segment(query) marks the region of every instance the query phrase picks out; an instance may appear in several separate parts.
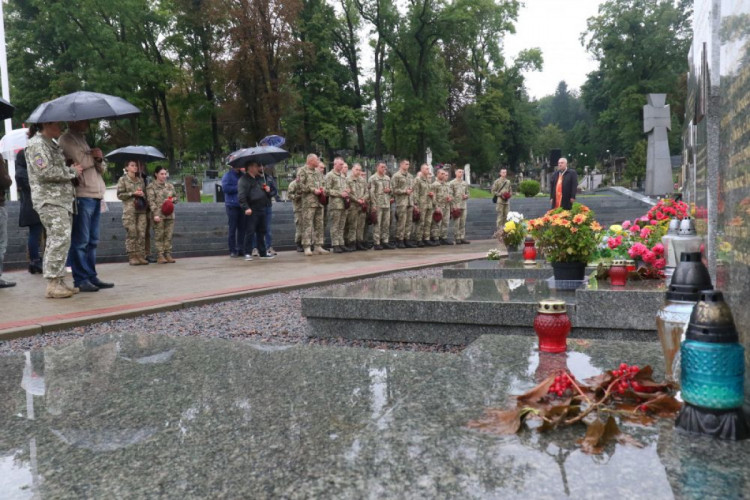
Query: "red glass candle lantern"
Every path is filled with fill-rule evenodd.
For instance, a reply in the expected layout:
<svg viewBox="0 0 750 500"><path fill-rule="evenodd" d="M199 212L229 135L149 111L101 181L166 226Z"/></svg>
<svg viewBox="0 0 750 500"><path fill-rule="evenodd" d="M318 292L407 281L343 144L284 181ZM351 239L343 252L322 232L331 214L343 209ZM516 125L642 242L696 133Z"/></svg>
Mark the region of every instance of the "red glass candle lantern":
<svg viewBox="0 0 750 500"><path fill-rule="evenodd" d="M526 262L532 263L536 260L537 252L535 246L535 240L531 237L526 237L524 242L523 257Z"/></svg>
<svg viewBox="0 0 750 500"><path fill-rule="evenodd" d="M558 299L546 299L539 302L538 313L534 320L534 329L539 339L539 350L543 352L557 353L566 351L567 346L566 341L571 328L571 323L567 313L565 302Z"/></svg>
<svg viewBox="0 0 750 500"><path fill-rule="evenodd" d="M625 262L627 273L636 271L637 267L635 261L636 260L626 260Z"/></svg>
<svg viewBox="0 0 750 500"><path fill-rule="evenodd" d="M610 283L615 286L625 286L627 282L628 272L625 261L623 260L614 260L609 270Z"/></svg>

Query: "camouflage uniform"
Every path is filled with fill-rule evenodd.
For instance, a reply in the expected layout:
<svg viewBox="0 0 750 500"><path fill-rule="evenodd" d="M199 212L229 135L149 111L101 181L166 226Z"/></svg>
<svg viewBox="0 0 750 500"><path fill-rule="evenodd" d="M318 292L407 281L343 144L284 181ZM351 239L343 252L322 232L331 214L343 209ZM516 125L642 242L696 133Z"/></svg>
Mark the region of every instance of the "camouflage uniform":
<svg viewBox="0 0 750 500"><path fill-rule="evenodd" d="M344 228L346 221L346 214L343 193L348 189L346 179L343 173L338 173L334 170L330 170L325 177L325 189L326 193L329 198L328 209L330 224L330 228L331 244L335 247L344 246L345 242Z"/></svg>
<svg viewBox="0 0 750 500"><path fill-rule="evenodd" d="M299 189L298 181L295 179L289 184L287 192L288 197L292 202L294 218L295 232L295 244L300 247L302 243L302 198Z"/></svg>
<svg viewBox="0 0 750 500"><path fill-rule="evenodd" d="M348 229L346 237L346 241L348 245L362 244L364 241L367 213L362 211L362 207L357 201L363 199L369 206L368 199L368 189L366 179L362 176L355 179L350 176L347 181L348 188L350 193L351 203L350 207L347 211L347 225Z"/></svg>
<svg viewBox="0 0 750 500"><path fill-rule="evenodd" d="M407 192L409 188L413 189L414 183L414 177L409 173L402 173L400 170L394 174L392 181L392 187L395 200L397 219L397 224L395 236L399 242L411 239L412 227L412 210L413 206L412 195Z"/></svg>
<svg viewBox="0 0 750 500"><path fill-rule="evenodd" d="M314 192L316 189L324 187L324 178L317 170L309 168L306 166L301 168L298 174L299 181L298 185L302 198L302 245L305 247L310 247L314 244L318 247L322 247L324 240L324 227L323 223L324 207L320 203L317 196Z"/></svg>
<svg viewBox="0 0 750 500"><path fill-rule="evenodd" d="M40 134L35 134L28 142L25 152L28 168L32 202L46 230L46 246L44 255L43 274L46 279L57 279L65 277L65 263L71 242L72 214L74 209L75 191L72 181L76 176L76 169L66 166L62 150L56 143Z"/></svg>
<svg viewBox="0 0 750 500"><path fill-rule="evenodd" d="M439 223L433 221L431 231L431 238L443 241L447 239L448 226L450 215L450 210L451 202L447 201L447 197L451 196L451 191L449 185L444 181L440 181L436 180L432 185L431 188L435 195L434 201L435 207L435 211L439 209L442 213L442 219Z"/></svg>
<svg viewBox="0 0 750 500"><path fill-rule="evenodd" d="M131 256L136 255L141 255L145 246L145 237L147 225L147 213L145 203L142 209L137 209L135 205L135 196L132 194L140 189L144 194L144 202L145 200L145 185L142 179L137 176L132 180L126 173L119 180L117 186L117 196L122 202L122 219L123 225L126 231L126 240L125 244L127 253Z"/></svg>
<svg viewBox="0 0 750 500"><path fill-rule="evenodd" d="M386 175L381 176L375 173L368 180L369 197L371 201L371 209L377 210L377 221L374 226L373 231L373 240L375 245L389 244L390 222L391 217L390 200L391 194L383 192L385 188L390 188L391 182L390 178Z"/></svg>
<svg viewBox="0 0 750 500"><path fill-rule="evenodd" d="M160 222L154 221L154 237L156 250L158 255L162 255L169 260L172 252L172 242L175 216L174 212L166 217L161 210L163 203L170 197L176 200L176 195L174 187L171 183L167 182L162 183L157 180L150 183L147 189L147 198L152 216L160 216Z"/></svg>
<svg viewBox="0 0 750 500"><path fill-rule="evenodd" d="M497 218L496 223L497 229L503 228L507 219L507 215L509 210L509 200L504 200L501 195L505 193L511 193L511 182L506 178L499 178L492 184L491 193L498 198L496 204Z"/></svg>
<svg viewBox="0 0 750 500"><path fill-rule="evenodd" d="M415 182L413 197L415 205L420 211L420 219L415 225L415 235L414 239L418 241L425 241L430 239L430 232L432 221L433 199L427 194L432 191L432 187L428 179L418 176Z"/></svg>
<svg viewBox="0 0 750 500"><path fill-rule="evenodd" d="M462 211L460 218L454 221L454 239L457 243L465 239L465 227L467 215L467 203L463 196L469 194L469 187L467 182L462 179L460 182L457 178L452 180L449 184L451 195L453 199L452 203L452 207L461 209Z"/></svg>

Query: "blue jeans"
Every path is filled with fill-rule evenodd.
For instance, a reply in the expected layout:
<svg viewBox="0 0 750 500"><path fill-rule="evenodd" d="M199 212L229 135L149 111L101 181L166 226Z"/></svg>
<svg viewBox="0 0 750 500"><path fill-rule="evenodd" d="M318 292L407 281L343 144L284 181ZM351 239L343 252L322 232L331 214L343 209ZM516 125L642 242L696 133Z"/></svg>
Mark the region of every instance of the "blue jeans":
<svg viewBox="0 0 750 500"><path fill-rule="evenodd" d="M28 236L27 245L29 256L30 262L37 262L41 260L40 255L39 243L43 229L43 225L41 224L36 224L28 226Z"/></svg>
<svg viewBox="0 0 750 500"><path fill-rule="evenodd" d="M96 261L96 250L99 239L99 226L101 207L101 200L92 198L76 198L77 212L73 217L71 241L71 247L69 253L69 260L71 264L75 287L85 281L89 281L97 277L95 265Z"/></svg>
<svg viewBox="0 0 750 500"><path fill-rule="evenodd" d="M265 244L265 237L267 226L267 214L265 210L261 209L253 209L252 215L246 216L246 222L245 247L247 254L253 249L252 242L257 239L258 244L257 248L260 256L266 256L267 252Z"/></svg>
<svg viewBox="0 0 750 500"><path fill-rule="evenodd" d="M229 228L228 235L228 245L230 253L235 254L244 255L245 251L244 247L245 233L245 216L244 211L241 207L225 206L228 219L228 224Z"/></svg>
<svg viewBox="0 0 750 500"><path fill-rule="evenodd" d="M272 248L272 239L271 224L272 210L272 206L268 206L265 211L266 217L266 226L265 245L266 249ZM252 241L252 246L249 250L248 253L254 248L258 248L256 245L256 238L253 234Z"/></svg>

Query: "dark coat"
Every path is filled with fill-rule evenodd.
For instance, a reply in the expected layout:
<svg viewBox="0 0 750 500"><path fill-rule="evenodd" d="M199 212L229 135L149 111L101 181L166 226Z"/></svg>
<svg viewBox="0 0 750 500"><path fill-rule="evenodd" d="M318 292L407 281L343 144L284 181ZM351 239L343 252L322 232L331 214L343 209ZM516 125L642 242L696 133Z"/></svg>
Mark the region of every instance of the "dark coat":
<svg viewBox="0 0 750 500"><path fill-rule="evenodd" d="M15 177L16 183L19 193L20 208L19 215L19 227L26 227L41 223L39 216L33 208L26 159L23 150L16 155L15 172Z"/></svg>
<svg viewBox="0 0 750 500"><path fill-rule="evenodd" d="M576 171L570 168L567 168L564 174L562 185L562 194L561 207L568 210L572 208L571 198L574 202L576 196L578 183ZM556 170L551 177L550 186L552 205L553 208L554 206L556 186L560 171Z"/></svg>
<svg viewBox="0 0 750 500"><path fill-rule="evenodd" d="M243 210L251 209L255 211L260 210L264 211L269 204L271 198L271 194L265 192L262 187L265 182L262 176L254 177L246 173L238 180L238 200L240 205Z"/></svg>

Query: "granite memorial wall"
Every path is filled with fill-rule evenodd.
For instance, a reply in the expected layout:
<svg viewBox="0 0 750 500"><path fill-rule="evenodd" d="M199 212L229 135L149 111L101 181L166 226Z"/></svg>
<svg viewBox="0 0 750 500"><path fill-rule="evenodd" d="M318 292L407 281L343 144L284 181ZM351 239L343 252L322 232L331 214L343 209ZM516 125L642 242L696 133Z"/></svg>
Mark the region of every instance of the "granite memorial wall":
<svg viewBox="0 0 750 500"><path fill-rule="evenodd" d="M725 292L730 303L741 338L746 350L746 407L750 407L750 308L746 305L750 297L750 0L696 0L694 11L694 39L689 56L688 95L684 135L684 192L696 218L699 231L706 237L706 255L716 287Z"/></svg>

